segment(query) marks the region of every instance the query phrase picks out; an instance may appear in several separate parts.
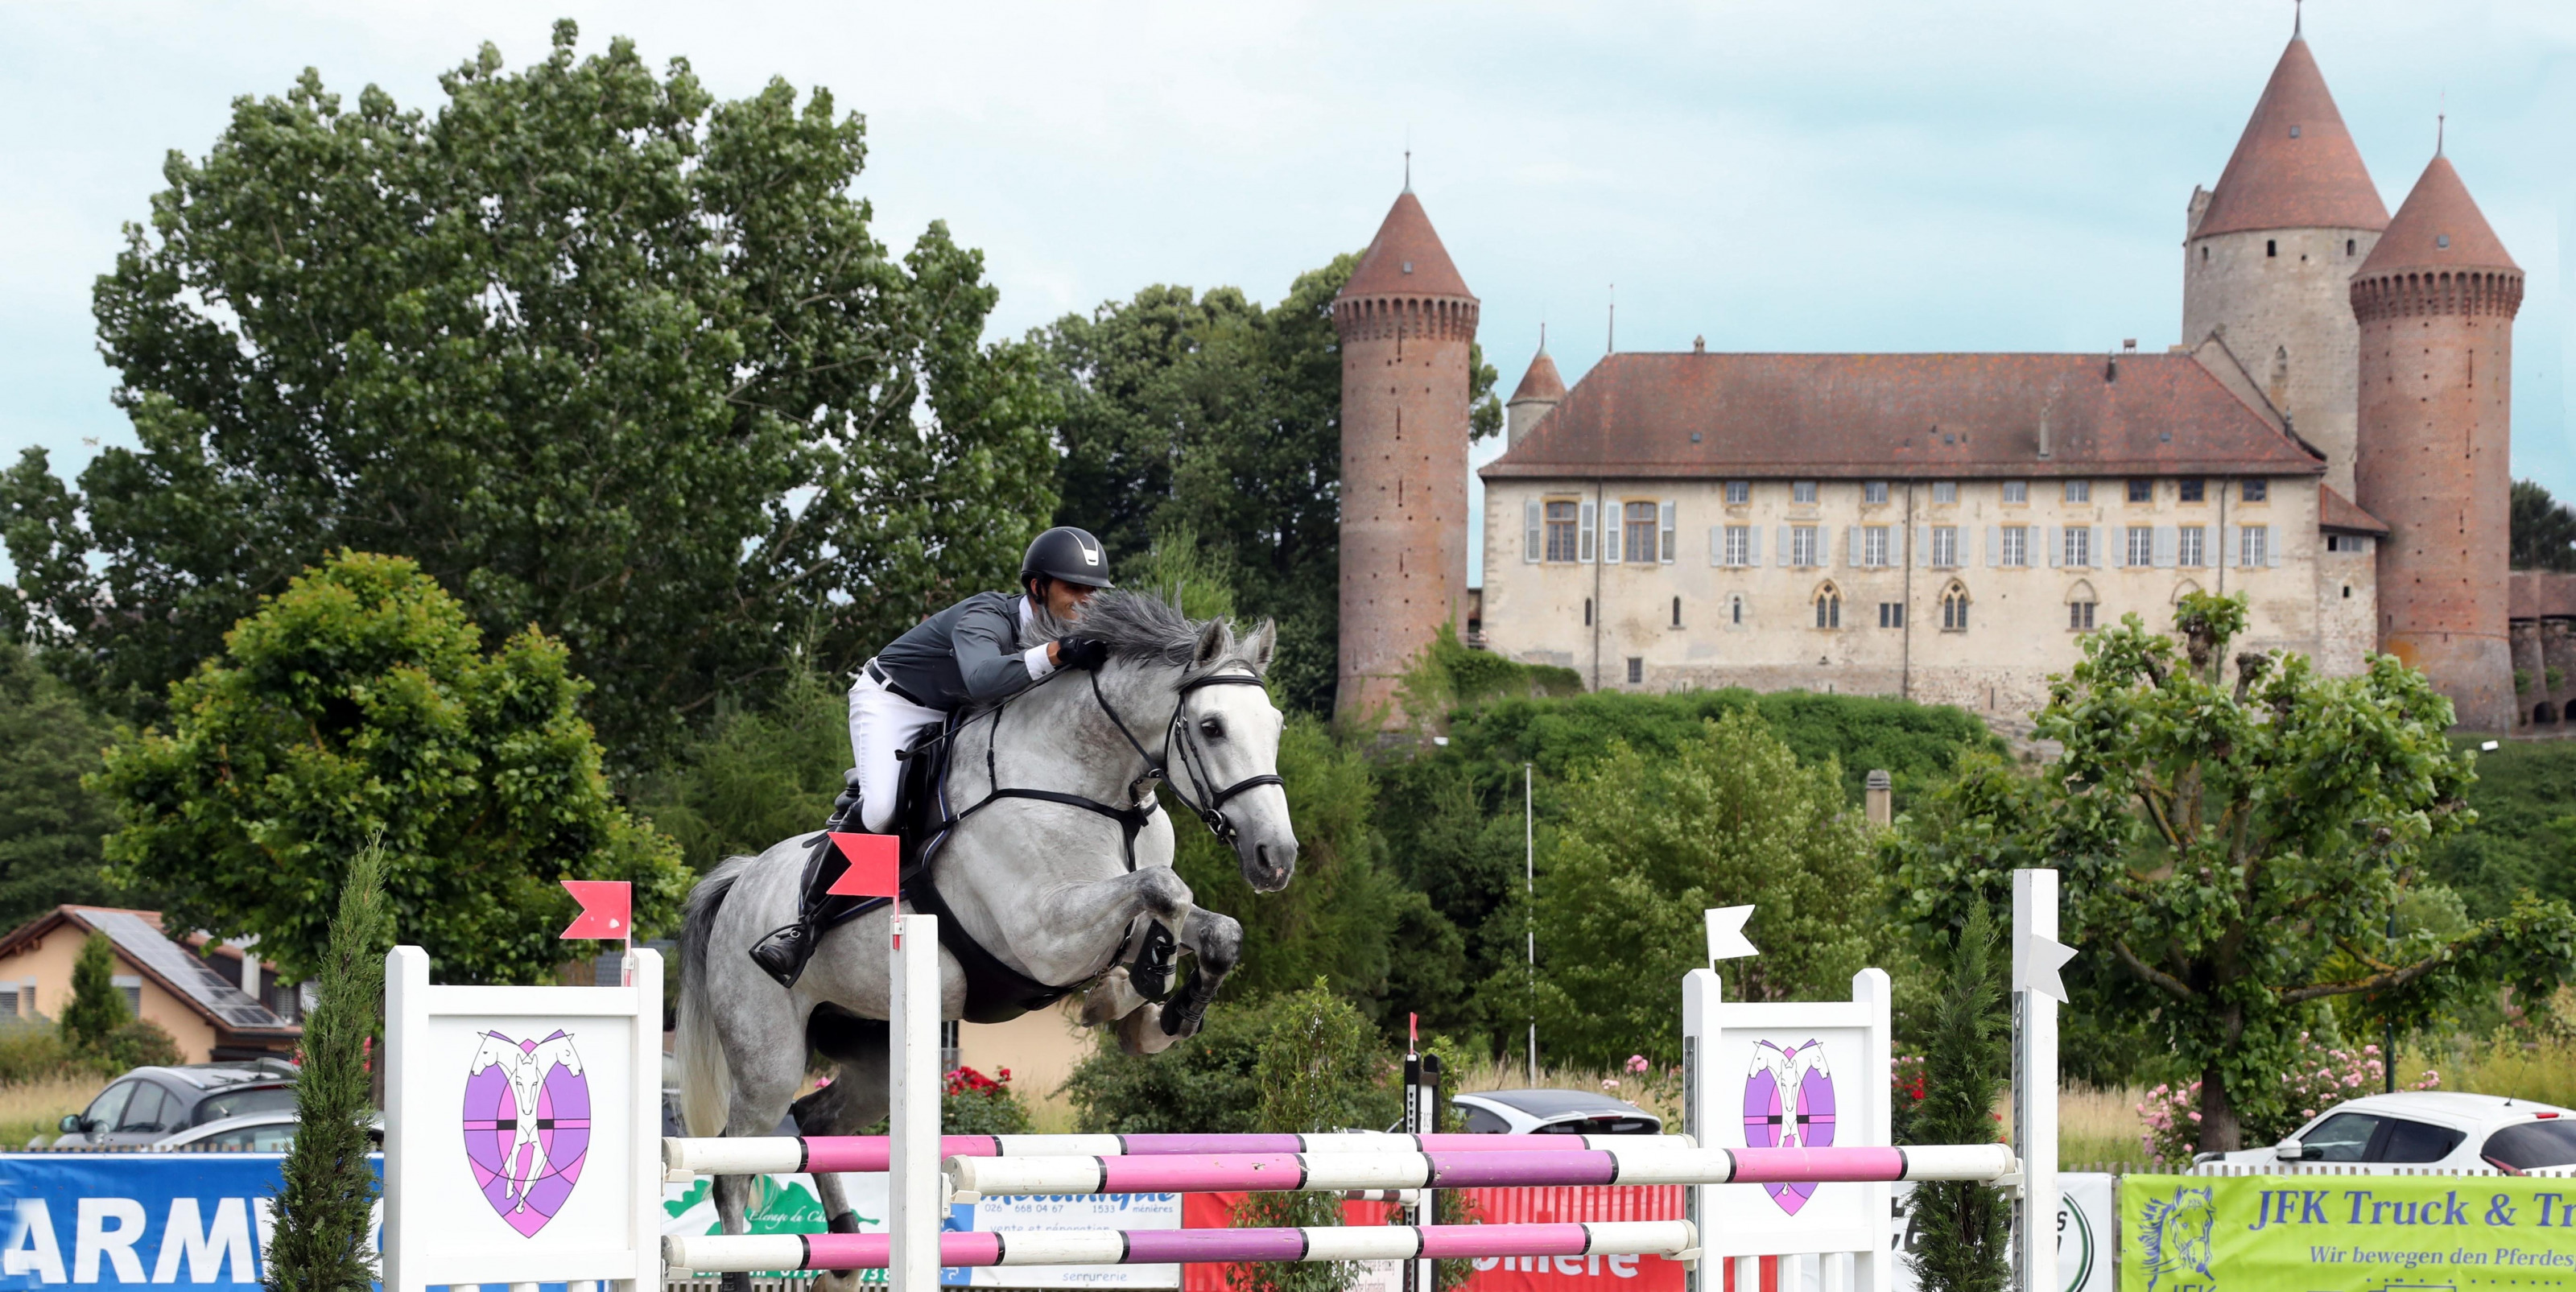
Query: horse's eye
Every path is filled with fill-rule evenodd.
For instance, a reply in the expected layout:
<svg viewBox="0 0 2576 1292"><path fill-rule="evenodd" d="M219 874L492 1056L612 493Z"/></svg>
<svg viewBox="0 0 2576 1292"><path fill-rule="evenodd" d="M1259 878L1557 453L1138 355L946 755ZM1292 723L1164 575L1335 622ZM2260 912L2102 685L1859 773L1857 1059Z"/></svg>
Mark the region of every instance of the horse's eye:
<svg viewBox="0 0 2576 1292"><path fill-rule="evenodd" d="M1223 737L1224 733L1223 723L1217 717L1208 717L1201 720L1200 727L1203 734L1210 739L1218 739Z"/></svg>

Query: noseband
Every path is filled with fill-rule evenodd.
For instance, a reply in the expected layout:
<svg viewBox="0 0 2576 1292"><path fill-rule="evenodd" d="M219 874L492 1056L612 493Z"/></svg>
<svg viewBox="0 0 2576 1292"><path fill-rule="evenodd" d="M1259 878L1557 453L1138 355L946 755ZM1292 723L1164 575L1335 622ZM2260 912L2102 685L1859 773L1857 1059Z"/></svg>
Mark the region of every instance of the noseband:
<svg viewBox="0 0 2576 1292"><path fill-rule="evenodd" d="M1282 777L1274 773L1258 774L1212 791L1214 773L1204 749L1190 735L1184 719L1188 695L1202 688L1217 685L1263 685L1260 676L1248 673L1214 673L1187 680L1177 688L1173 713L1166 725L1166 758L1158 758L1144 749L1100 687L1098 670L1090 671L1090 685L1096 701L1147 767L1135 784L1141 788L1158 779L1168 784L1219 841L1231 847L1240 833L1222 809L1227 802L1246 791L1265 785L1285 785ZM1188 786L1171 776L1167 760L1175 755L1187 773ZM1150 802L1149 788L1137 796Z"/></svg>

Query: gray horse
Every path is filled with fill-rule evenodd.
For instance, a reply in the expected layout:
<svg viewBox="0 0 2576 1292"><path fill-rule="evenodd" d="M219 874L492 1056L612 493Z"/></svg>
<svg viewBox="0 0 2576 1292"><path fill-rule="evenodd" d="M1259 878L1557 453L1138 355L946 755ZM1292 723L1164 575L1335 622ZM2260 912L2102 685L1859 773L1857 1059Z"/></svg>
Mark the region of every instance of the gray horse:
<svg viewBox="0 0 2576 1292"><path fill-rule="evenodd" d="M1056 798L993 796L995 788L1036 790L1118 809L1151 804L1157 775L1235 850L1244 880L1259 892L1288 884L1298 850L1275 765L1284 719L1257 682L1276 645L1272 623L1239 641L1226 621L1191 622L1159 598L1111 590L1091 599L1078 630L1109 645L1110 661L1095 674L1059 672L990 713L960 725L945 787L950 814L964 814L937 855L931 877L955 924L1019 976L1082 993L1085 1024L1111 1024L1127 1052L1152 1053L1191 1033L1239 953L1242 929L1232 917L1199 908L1171 865L1174 839L1168 813L1155 812L1133 832L1117 818ZM793 916L809 834L724 863L698 883L685 907L677 1042L684 1120L692 1136L773 1134L802 1081L809 1047L838 1063L833 1083L795 1107L806 1134L853 1134L887 1114L888 908L881 907L825 933L797 987L783 990L748 958L747 948ZM1160 924L1196 962L1193 974L1166 1005L1146 1000L1119 959L1152 925ZM718 1177L712 1191L726 1234L745 1233L748 1177ZM942 947L942 1017L965 1016L969 981L955 954ZM836 1231L855 1225L838 1176L817 1176L824 1211Z"/></svg>

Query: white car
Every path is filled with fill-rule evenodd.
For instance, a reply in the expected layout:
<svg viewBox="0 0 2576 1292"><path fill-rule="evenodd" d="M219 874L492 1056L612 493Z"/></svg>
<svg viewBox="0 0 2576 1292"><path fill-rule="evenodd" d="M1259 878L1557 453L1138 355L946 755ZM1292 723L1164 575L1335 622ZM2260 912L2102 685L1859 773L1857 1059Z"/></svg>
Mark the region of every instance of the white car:
<svg viewBox="0 0 2576 1292"><path fill-rule="evenodd" d="M1660 1134L1662 1119L1628 1102L1603 1093L1549 1089L1522 1089L1463 1093L1453 1096L1450 1104L1465 1115L1467 1130L1474 1133L1571 1134Z"/></svg>
<svg viewBox="0 0 2576 1292"><path fill-rule="evenodd" d="M2367 1096L2337 1104L2276 1146L2200 1156L2194 1165L2352 1164L2363 1169L2488 1167L2509 1174L2576 1164L2576 1110L2499 1096L2435 1091L2412 1091Z"/></svg>

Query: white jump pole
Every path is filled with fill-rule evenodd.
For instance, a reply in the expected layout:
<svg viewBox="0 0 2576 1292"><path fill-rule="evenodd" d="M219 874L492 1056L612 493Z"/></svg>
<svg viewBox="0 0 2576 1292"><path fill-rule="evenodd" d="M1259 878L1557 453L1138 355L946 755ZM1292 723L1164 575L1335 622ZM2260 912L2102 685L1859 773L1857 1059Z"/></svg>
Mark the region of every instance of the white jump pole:
<svg viewBox="0 0 2576 1292"><path fill-rule="evenodd" d="M890 1211L889 1286L896 1292L937 1292L940 1278L940 1238L944 1206L940 1157L941 1074L938 1069L941 990L937 919L927 915L897 913L893 918L889 953Z"/></svg>
<svg viewBox="0 0 2576 1292"><path fill-rule="evenodd" d="M2052 868L2014 871L2012 973L2014 1143L2023 1166L2015 1203L2015 1285L2017 1292L2059 1292L2057 1219L2062 1203L2058 1180L2058 1005L2067 998L2058 970L2075 953L2059 943L2059 875Z"/></svg>

